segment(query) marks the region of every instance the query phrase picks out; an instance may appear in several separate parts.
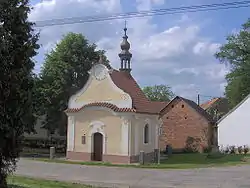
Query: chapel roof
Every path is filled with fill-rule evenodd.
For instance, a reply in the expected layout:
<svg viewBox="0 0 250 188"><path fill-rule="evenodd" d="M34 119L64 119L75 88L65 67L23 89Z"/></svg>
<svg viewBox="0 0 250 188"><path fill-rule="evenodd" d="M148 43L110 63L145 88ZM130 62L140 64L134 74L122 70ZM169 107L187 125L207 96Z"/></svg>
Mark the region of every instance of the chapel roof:
<svg viewBox="0 0 250 188"><path fill-rule="evenodd" d="M111 74L110 75L112 80L118 88L119 88L130 95L132 99L132 105L135 110L136 110L137 113L159 114L162 108L164 108L168 103L169 102L165 102L151 101L149 100L139 86L133 77L130 73L131 72L123 71L113 70Z"/></svg>
<svg viewBox="0 0 250 188"><path fill-rule="evenodd" d="M146 96L131 74L127 71L120 71L109 67L112 71L108 72L112 80L116 86L128 94L129 94L132 99L132 108L120 108L113 104L105 102L98 102L90 103L79 108L71 108L66 110L65 112L68 113L72 113L77 112L87 107L96 106L98 106L108 108L115 111L116 112L134 112L138 113L155 114L159 114L162 109L168 104L168 101L164 102L156 101L150 101Z"/></svg>
<svg viewBox="0 0 250 188"><path fill-rule="evenodd" d="M66 110L65 112L69 113L73 113L78 112L87 107L94 107L96 106L108 108L116 112L135 112L135 110L131 108L120 108L113 104L105 102L92 102L94 103L89 103L79 108L71 108Z"/></svg>

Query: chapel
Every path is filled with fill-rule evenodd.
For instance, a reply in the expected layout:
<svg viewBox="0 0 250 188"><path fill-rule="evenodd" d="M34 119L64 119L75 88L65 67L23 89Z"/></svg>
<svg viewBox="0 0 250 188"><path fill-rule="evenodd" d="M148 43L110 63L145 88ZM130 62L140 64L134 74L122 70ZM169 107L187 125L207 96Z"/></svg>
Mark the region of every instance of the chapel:
<svg viewBox="0 0 250 188"><path fill-rule="evenodd" d="M130 51L130 43L128 42L127 29L125 26L123 39L120 46L122 51L119 53L120 67L119 71L103 64L102 58L97 62L93 66L89 72L89 79L83 88L74 95L70 97L67 110L65 111L68 117L67 138L67 159L71 160L90 161L99 161L115 163L135 163L139 161L139 153L144 151L144 161L152 161L154 157L154 151L159 148L159 135L162 122L159 118L159 113L169 102L154 102L149 100L145 95L131 74L132 70L132 55Z"/></svg>

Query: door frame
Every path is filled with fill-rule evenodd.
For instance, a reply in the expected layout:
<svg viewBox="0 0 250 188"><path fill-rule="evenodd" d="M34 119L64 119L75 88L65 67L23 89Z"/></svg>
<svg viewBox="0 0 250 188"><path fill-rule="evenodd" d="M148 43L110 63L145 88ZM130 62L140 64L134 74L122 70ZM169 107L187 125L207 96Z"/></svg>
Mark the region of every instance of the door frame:
<svg viewBox="0 0 250 188"><path fill-rule="evenodd" d="M103 134L99 132L96 132L92 134L92 159L90 160L97 161L103 161L104 148L103 150L104 137ZM99 145L100 144L102 145L98 147L101 147L100 160L95 159L95 151L96 153L95 149L96 145L97 144ZM101 137L100 140L101 138L101 143L97 143L96 142L95 138L96 134ZM97 141L99 141L98 139ZM98 152L99 154L99 151Z"/></svg>
<svg viewBox="0 0 250 188"><path fill-rule="evenodd" d="M105 124L103 122L99 121L95 121L91 122L89 126L90 128L88 135L88 153L92 154L93 152L93 134L97 132L102 134L103 136L103 156L106 152L106 148L107 136L104 131Z"/></svg>

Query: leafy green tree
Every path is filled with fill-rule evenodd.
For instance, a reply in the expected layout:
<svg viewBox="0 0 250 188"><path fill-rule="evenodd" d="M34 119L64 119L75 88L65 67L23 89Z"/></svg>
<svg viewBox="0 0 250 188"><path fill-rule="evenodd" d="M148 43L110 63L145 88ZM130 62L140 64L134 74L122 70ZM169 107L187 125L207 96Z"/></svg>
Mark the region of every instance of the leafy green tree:
<svg viewBox="0 0 250 188"><path fill-rule="evenodd" d="M143 88L143 91L148 98L152 101L167 101L171 100L174 96L174 93L172 92L170 87L165 85L155 85L153 86L147 86Z"/></svg>
<svg viewBox="0 0 250 188"><path fill-rule="evenodd" d="M29 2L28 0L2 0L0 4L0 60L1 64L0 69L0 188L6 188L7 186L6 179L7 175L15 169L17 159L21 150L21 143L24 131L29 130L34 124L32 96L33 86L33 76L32 71L34 67L34 63L31 58L36 55L36 49L40 48L36 43L38 39L38 35L34 33L33 24L27 20L30 11Z"/></svg>
<svg viewBox="0 0 250 188"><path fill-rule="evenodd" d="M242 25L242 29L237 33L231 35L227 37L227 43L220 47L220 50L215 55L216 58L220 60L220 62L224 63L230 66L230 72L226 75L227 85L225 88L225 94L229 101L231 107L233 107L246 97L250 92L250 18L246 23Z"/></svg>
<svg viewBox="0 0 250 188"><path fill-rule="evenodd" d="M40 109L39 112L40 115L45 114L47 119L44 122L44 127L52 134L55 130L59 129L62 133L66 134L66 116L64 110L67 108L69 97L84 86L88 78L88 72L94 62L98 62L101 54L103 56L103 60L106 65L109 65L107 59L104 55L104 51L96 50L96 44L90 44L85 37L81 34L69 33L63 37L63 38L50 53L46 55L45 61L41 71L40 78L37 83L39 88L37 90L40 94L40 98L38 104Z"/></svg>

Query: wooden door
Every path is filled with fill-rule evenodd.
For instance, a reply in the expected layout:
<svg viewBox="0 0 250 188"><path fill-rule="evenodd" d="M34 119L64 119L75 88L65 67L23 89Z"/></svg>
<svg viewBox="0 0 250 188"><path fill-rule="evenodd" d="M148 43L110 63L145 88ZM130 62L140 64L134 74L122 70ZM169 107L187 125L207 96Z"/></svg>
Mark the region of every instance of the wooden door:
<svg viewBox="0 0 250 188"><path fill-rule="evenodd" d="M103 135L100 133L94 133L93 138L93 160L96 161L102 161L103 149Z"/></svg>

